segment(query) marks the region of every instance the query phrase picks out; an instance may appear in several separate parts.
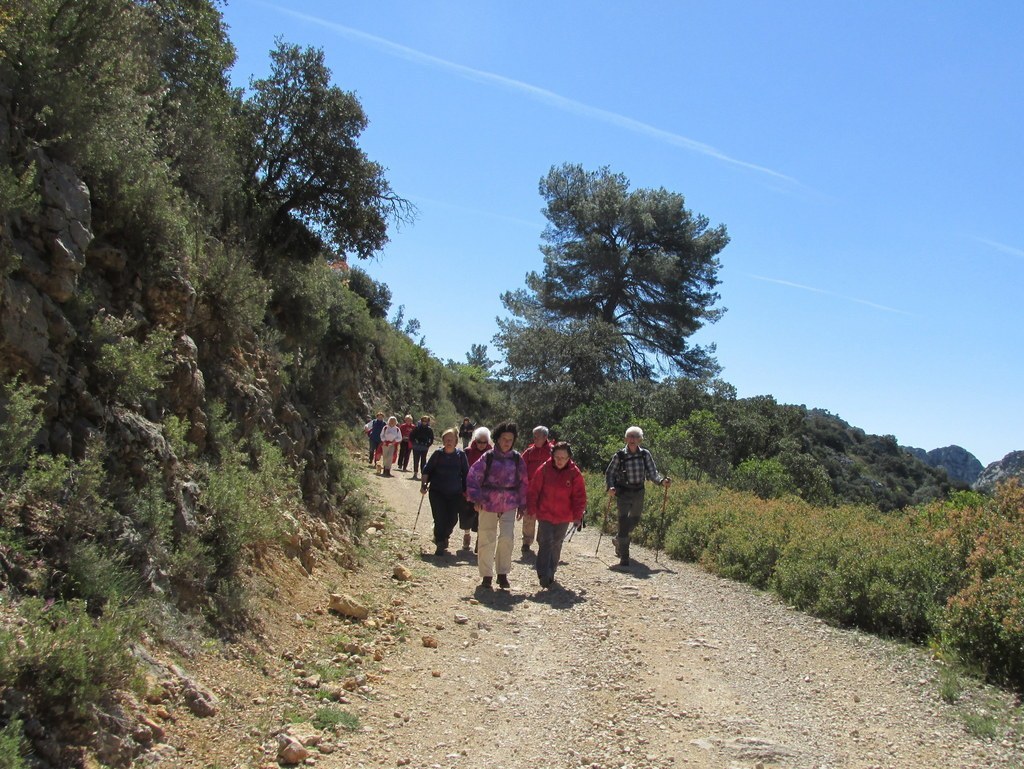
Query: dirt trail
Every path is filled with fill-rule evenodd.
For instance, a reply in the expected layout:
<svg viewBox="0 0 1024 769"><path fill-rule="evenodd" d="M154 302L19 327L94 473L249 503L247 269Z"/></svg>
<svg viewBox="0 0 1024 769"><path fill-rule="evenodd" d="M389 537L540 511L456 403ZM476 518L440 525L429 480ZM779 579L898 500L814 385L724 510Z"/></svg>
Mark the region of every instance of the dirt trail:
<svg viewBox="0 0 1024 769"><path fill-rule="evenodd" d="M474 556L468 552L435 559L432 554L429 502L424 504L415 534L412 530L420 494L407 473L372 481L390 512L391 542L411 554L403 562L413 571L413 582L382 589L394 594L393 606L413 617L406 643L396 645L370 698L358 706L360 729L343 737L335 754L315 758L320 767L573 767L657 769L672 767L827 767L923 769L1023 766L1020 747L973 739L938 694L935 667L924 654L859 633L839 630L789 609L770 596L634 546L635 565L627 572L615 571L611 540L606 536L596 557L597 529L587 528L566 544L557 578L563 589L541 592L531 563L517 560L510 575L512 590L481 594ZM390 579L390 563L378 562L381 584ZM424 634L437 639L437 649L422 645Z"/></svg>

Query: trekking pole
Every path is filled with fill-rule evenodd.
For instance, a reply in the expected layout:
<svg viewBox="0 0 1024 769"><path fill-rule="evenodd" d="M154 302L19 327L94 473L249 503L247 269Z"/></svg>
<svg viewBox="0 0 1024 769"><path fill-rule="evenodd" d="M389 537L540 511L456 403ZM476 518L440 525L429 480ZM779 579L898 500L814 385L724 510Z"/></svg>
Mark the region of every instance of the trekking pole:
<svg viewBox="0 0 1024 769"><path fill-rule="evenodd" d="M421 499L417 511L416 517L414 523L413 532L417 531L416 530L416 525L418 524L418 520L420 513L422 509L424 498L425 500L426 494L421 494Z"/></svg>
<svg viewBox="0 0 1024 769"><path fill-rule="evenodd" d="M663 501L659 525L659 534L655 560L657 564L661 548L662 548L665 535L665 519L667 503L668 487L667 485L663 485L664 492L663 497Z"/></svg>
<svg viewBox="0 0 1024 769"><path fill-rule="evenodd" d="M595 550L595 556L597 555L599 550L605 527L606 526L611 505L611 495L607 495L607 502L605 510L604 520L601 524L599 532L599 536L596 549Z"/></svg>

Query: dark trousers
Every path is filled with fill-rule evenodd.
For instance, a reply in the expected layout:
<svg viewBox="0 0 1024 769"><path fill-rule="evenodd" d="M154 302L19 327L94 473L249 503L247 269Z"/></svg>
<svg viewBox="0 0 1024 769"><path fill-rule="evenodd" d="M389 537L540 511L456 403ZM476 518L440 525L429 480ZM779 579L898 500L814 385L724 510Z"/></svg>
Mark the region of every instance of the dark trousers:
<svg viewBox="0 0 1024 769"><path fill-rule="evenodd" d="M453 494L440 492L430 488L428 494L434 525L434 540L436 547L447 548L449 543L449 539L455 526L459 519L460 512L463 508L465 500L460 491Z"/></svg>
<svg viewBox="0 0 1024 769"><path fill-rule="evenodd" d="M403 440L400 445L398 460L397 465L402 470L406 470L408 465L409 458L411 450L408 442Z"/></svg>
<svg viewBox="0 0 1024 769"><path fill-rule="evenodd" d="M412 449L413 461L413 471L414 475L419 473L421 467L425 467L427 455L427 449L420 450L415 448Z"/></svg>
<svg viewBox="0 0 1024 769"><path fill-rule="evenodd" d="M479 515L476 510L474 503L463 498L463 506L460 510L459 515L459 527L464 530L478 531L478 526Z"/></svg>
<svg viewBox="0 0 1024 769"><path fill-rule="evenodd" d="M369 437L369 455L368 462L373 465L375 461L375 454L378 446L380 445L381 441L379 437L377 438Z"/></svg>
<svg viewBox="0 0 1024 769"><path fill-rule="evenodd" d="M538 520L537 527L538 552L536 566L538 577L542 581L553 579L559 562L563 543L570 524L566 523L556 524L543 520Z"/></svg>
<svg viewBox="0 0 1024 769"><path fill-rule="evenodd" d="M629 554L630 535L639 522L643 511L645 491L642 487L638 490L631 490L617 489L616 498L618 517L617 537L621 556L628 558Z"/></svg>

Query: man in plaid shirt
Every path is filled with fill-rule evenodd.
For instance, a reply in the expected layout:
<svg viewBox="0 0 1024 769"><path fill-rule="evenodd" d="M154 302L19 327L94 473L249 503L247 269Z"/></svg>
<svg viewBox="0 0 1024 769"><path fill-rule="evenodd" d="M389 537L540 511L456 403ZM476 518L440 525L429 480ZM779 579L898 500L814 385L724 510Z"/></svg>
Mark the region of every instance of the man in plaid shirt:
<svg viewBox="0 0 1024 769"><path fill-rule="evenodd" d="M615 453L606 470L606 485L609 495L616 497L618 517L617 535L613 540L616 555L620 558L619 567L628 567L630 563L629 556L630 534L639 522L642 513L645 493L645 479L666 487L672 482L667 476L663 476L658 472L652 454L640 445L643 439L643 430L637 426L630 426L625 433L626 446Z"/></svg>

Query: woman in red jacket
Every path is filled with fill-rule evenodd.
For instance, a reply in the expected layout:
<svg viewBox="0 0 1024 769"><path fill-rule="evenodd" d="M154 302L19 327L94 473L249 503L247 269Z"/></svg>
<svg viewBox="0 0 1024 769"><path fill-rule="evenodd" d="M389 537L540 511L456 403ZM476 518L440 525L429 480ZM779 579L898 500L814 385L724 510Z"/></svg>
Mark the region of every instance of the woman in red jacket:
<svg viewBox="0 0 1024 769"><path fill-rule="evenodd" d="M541 588L551 587L560 557L562 545L570 525L581 526L586 505L586 492L584 479L581 472L571 458L571 446L566 442L558 442L553 446L551 459L544 463L530 481L528 492L528 510L537 517L539 547L536 568Z"/></svg>

